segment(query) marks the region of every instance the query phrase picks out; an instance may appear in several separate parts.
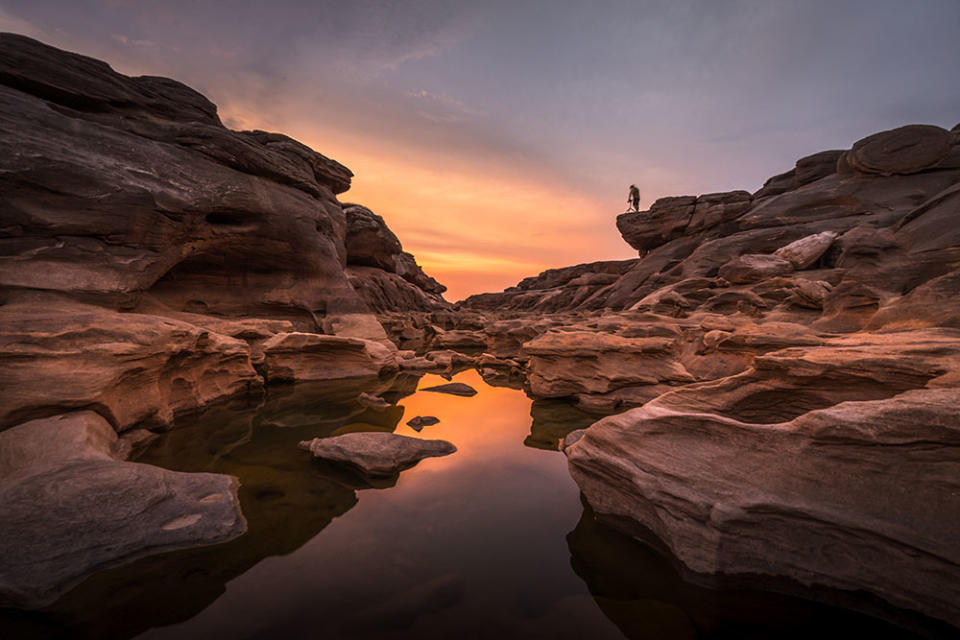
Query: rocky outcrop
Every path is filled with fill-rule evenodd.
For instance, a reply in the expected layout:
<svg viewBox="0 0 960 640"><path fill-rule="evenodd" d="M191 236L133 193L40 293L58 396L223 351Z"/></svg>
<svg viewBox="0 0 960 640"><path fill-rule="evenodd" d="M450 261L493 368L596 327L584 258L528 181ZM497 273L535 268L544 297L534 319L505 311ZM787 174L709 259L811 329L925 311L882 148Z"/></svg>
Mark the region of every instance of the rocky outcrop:
<svg viewBox="0 0 960 640"><path fill-rule="evenodd" d="M889 399L845 402L782 422L762 424L704 411L704 406L680 406L665 399L597 423L565 448L575 477L594 509L654 534L691 570L702 573L770 575L787 576L800 582L875 593L900 606L924 612L956 624L960 621L955 567L960 559L953 541L960 534L955 518L943 515L959 512L957 444L956 389L913 390ZM703 403L712 404L711 396L701 393Z"/></svg>
<svg viewBox="0 0 960 640"><path fill-rule="evenodd" d="M865 284L875 289L872 311L892 303L929 279L948 273L956 246L946 212L955 210L956 187L960 179L960 138L938 127L911 125L863 139L848 151L827 151L802 158L791 172L775 177L753 196L744 191L657 199L648 211L623 213L616 220L622 237L642 255L618 275L586 291L580 283L560 282L535 288L523 287L531 278L502 293L473 296L461 303L461 309L513 311L585 311L629 309L652 294L686 280L714 278L725 264L745 256L768 256L776 252L791 263L799 278L828 282L833 288L828 306L834 309L861 307L852 286ZM848 330L862 328L872 314L840 312L836 327ZM718 306L717 296L740 295L721 287L713 293L704 290L698 302L686 310ZM929 233L936 223L945 235L937 240ZM554 271L571 273L592 265L580 265ZM926 225L918 222L929 215Z"/></svg>
<svg viewBox="0 0 960 640"><path fill-rule="evenodd" d="M279 333L262 344L263 360L262 369L266 382L288 382L359 378L374 378L397 371L396 355L385 346L377 342L358 339L307 333Z"/></svg>
<svg viewBox="0 0 960 640"><path fill-rule="evenodd" d="M6 152L0 155L0 173L5 240L0 258L0 290L8 301L26 292L55 292L115 309L136 309L148 296L175 310L234 316L264 316L294 320L302 329L316 330L317 316L365 310L343 275L345 217L334 195L349 186L350 171L283 135L260 132L232 132L221 125L214 105L193 90L170 79L125 77L98 61L54 49L20 35L0 35L0 129Z"/></svg>
<svg viewBox="0 0 960 640"><path fill-rule="evenodd" d="M457 305L462 309L483 310L515 310L545 312L554 312L576 307L600 295L639 261L636 260L598 262L545 271L537 276L523 279L517 286L509 288L501 293L487 293L472 295Z"/></svg>
<svg viewBox="0 0 960 640"><path fill-rule="evenodd" d="M448 308L449 304L441 297L446 288L424 272L411 254L403 251L399 239L387 226L382 217L362 205L348 204L343 206L347 224L345 243L348 269L347 274L351 284L371 309L377 312L386 312L402 310L423 311Z"/></svg>
<svg viewBox="0 0 960 640"><path fill-rule="evenodd" d="M456 447L451 443L441 440L425 440L388 433L372 433L353 433L327 438L318 438L300 443L300 448L310 451L314 458L336 463L349 465L368 475L375 476L391 476L414 465L424 458L450 455L456 451Z"/></svg>
<svg viewBox="0 0 960 640"><path fill-rule="evenodd" d="M117 457L118 439L113 427L93 411L79 411L24 423L0 433L0 550L0 603L32 607L45 605L93 572L149 554L230 540L247 530L237 499L237 481L234 477L208 473L178 473L149 465L122 461Z"/></svg>
<svg viewBox="0 0 960 640"><path fill-rule="evenodd" d="M374 235L358 233L361 225L344 211L336 196L349 188L352 174L346 167L279 133L228 130L219 120L216 106L196 91L168 78L122 76L100 61L56 49L22 36L0 33L0 439L0 452L26 450L14 474L0 470L0 498L4 512L0 550L0 591L9 601L30 606L46 603L89 572L167 549L224 541L244 531L233 478L208 474L184 474L119 460L113 449L118 432L128 444L135 434L169 428L182 417L238 395L260 395L266 382L320 381L328 391L350 380L378 388L398 368L396 350L373 312L446 309L442 286L424 273L378 216Z"/></svg>
<svg viewBox="0 0 960 640"><path fill-rule="evenodd" d="M677 360L673 351L674 342L668 338L654 337L628 338L612 334L582 331L551 331L524 345L524 350L529 356L526 372L527 382L532 394L539 398L575 397L583 394L608 397L614 391L621 397L640 394L645 400L655 397L664 391L666 385L694 381L693 377Z"/></svg>
<svg viewBox="0 0 960 640"><path fill-rule="evenodd" d="M48 304L14 303L0 307L0 430L31 419L87 408L94 409L119 431L136 426L157 427L169 426L174 417L231 396L259 391L264 383L251 364L249 343L181 321L148 315L115 312L95 306L72 303Z"/></svg>
<svg viewBox="0 0 960 640"><path fill-rule="evenodd" d="M865 138L846 151L829 151L800 159L793 170L770 179L760 191L662 198L647 211L620 215L616 226L641 258L585 297L571 280L526 279L543 285L472 297L459 308L486 313L487 323L474 331L524 367L525 389L538 400L589 414L628 410L567 436L565 449L572 473L594 511L611 524L667 550L692 572L754 580L759 576L787 577L798 583L874 593L889 603L959 625L956 530L958 450L954 396L959 388L960 238L960 138L938 127L911 125ZM532 446L547 446L567 429L547 420L544 435Z"/></svg>

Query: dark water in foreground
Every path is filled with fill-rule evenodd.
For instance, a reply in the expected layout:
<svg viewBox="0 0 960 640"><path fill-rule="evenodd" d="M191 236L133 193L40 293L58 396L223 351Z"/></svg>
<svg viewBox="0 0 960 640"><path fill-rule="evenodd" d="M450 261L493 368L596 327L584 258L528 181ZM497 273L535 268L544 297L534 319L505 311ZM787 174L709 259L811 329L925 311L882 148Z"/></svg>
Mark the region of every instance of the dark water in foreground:
<svg viewBox="0 0 960 640"><path fill-rule="evenodd" d="M706 638L912 637L904 631L869 616L792 597L745 591L712 591L685 583L665 558L598 523L582 505L563 456L552 448L567 431L587 425L592 419L562 404L532 402L518 390L487 386L473 370L455 376L480 391L473 399L416 391L417 378L404 379L385 395L402 405L377 413L352 403L358 389L331 390L329 385L304 385L274 390L261 406L220 408L185 422L149 445L137 459L181 471L214 471L240 477L240 497L250 530L235 541L210 547L162 554L95 575L42 612L0 612L2 637L191 638ZM460 451L446 458L430 459L375 488L312 461L295 444L315 436L374 429L454 442ZM416 415L437 416L441 421L417 434L404 423ZM430 374L418 382L421 388L444 381Z"/></svg>

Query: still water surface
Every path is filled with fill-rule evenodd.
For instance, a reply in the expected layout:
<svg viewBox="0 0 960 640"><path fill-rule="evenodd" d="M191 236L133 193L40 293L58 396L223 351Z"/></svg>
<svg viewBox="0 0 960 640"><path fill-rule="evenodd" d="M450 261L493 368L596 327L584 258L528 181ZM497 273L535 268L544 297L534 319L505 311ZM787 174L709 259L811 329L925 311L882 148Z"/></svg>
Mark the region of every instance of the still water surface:
<svg viewBox="0 0 960 640"><path fill-rule="evenodd" d="M582 503L556 444L567 432L587 425L594 419L559 402L533 402L517 389L489 386L472 370L453 377L478 389L478 396L466 398L415 390L446 382L438 376L400 378L384 395L399 405L385 411L365 410L355 403L357 388L331 390L330 384L275 388L259 406L218 408L184 422L146 447L136 459L178 470L227 473L241 478L240 498L250 531L236 540L212 547L162 554L93 576L42 613L6 616L18 636L168 639L199 638L626 638L908 637L905 632L867 616L790 597L747 591L712 591L684 583L668 561L646 547L597 523ZM358 430L381 430L454 442L459 452L447 457L430 459L375 487L316 462L296 446L300 440ZM415 416L437 416L441 422L418 433L404 423Z"/></svg>

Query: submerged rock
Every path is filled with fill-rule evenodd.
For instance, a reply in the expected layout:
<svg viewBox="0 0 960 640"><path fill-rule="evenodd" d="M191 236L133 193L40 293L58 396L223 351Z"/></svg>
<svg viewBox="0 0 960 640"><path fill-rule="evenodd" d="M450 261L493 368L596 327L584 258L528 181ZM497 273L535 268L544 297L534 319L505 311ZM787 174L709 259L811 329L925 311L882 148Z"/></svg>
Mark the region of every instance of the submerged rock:
<svg viewBox="0 0 960 640"><path fill-rule="evenodd" d="M418 432L427 426L431 426L440 423L439 419L433 416L416 416L407 422L406 424Z"/></svg>
<svg viewBox="0 0 960 640"><path fill-rule="evenodd" d="M425 440L388 433L365 433L352 433L326 438L317 438L299 443L299 447L309 451L316 458L336 463L347 464L358 469L366 474L376 476L387 476L395 474L414 465L424 458L445 456L456 452L456 446L444 440Z"/></svg>
<svg viewBox="0 0 960 640"><path fill-rule="evenodd" d="M443 393L466 397L471 397L477 394L477 391L472 387L464 383L450 383L421 389L424 391Z"/></svg>
<svg viewBox="0 0 960 640"><path fill-rule="evenodd" d="M237 497L238 480L231 476L207 473L180 473L149 465L122 461L115 456L119 441L112 427L93 411L80 411L24 423L0 433L0 558L0 602L27 607L44 606L91 573L150 554L230 540L247 530Z"/></svg>

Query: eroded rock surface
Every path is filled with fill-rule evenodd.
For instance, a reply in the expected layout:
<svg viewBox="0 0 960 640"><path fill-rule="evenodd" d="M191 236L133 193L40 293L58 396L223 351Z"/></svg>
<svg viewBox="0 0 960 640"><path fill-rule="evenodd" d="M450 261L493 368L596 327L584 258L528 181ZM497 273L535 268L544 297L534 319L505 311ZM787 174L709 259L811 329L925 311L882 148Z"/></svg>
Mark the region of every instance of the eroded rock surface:
<svg viewBox="0 0 960 640"><path fill-rule="evenodd" d="M300 448L308 450L316 458L336 463L349 465L358 469L365 474L373 476L390 476L410 467L425 458L446 456L455 452L457 447L444 440L426 440L388 433L371 433L352 433L326 438L317 438L299 443Z"/></svg>
<svg viewBox="0 0 960 640"><path fill-rule="evenodd" d="M362 205L348 204L343 206L347 225L345 242L348 279L352 286L371 309L377 312L405 310L425 311L448 308L449 304L441 297L446 288L424 272L410 253L403 251L400 241L388 227L382 217Z"/></svg>

